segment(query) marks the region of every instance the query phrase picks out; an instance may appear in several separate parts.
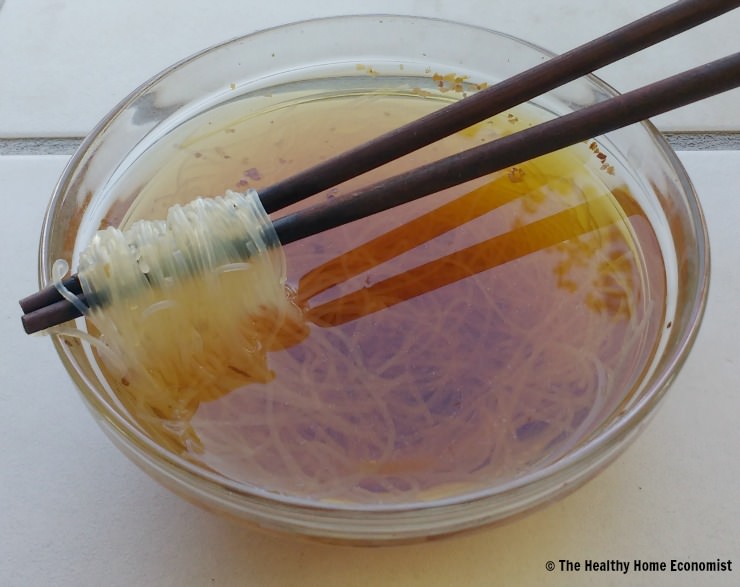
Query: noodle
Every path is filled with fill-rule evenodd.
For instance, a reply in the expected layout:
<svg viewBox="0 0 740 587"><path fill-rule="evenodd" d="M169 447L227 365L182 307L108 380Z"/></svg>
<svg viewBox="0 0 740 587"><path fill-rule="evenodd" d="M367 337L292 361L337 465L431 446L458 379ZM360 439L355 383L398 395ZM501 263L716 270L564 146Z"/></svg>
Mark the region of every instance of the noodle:
<svg viewBox="0 0 740 587"><path fill-rule="evenodd" d="M665 293L657 240L626 188L607 187L603 170L589 166L590 148L579 145L394 211L281 248L253 191L173 207L166 221L138 221L125 231L110 228L100 232L82 255L78 272L91 307L86 314L102 371L130 417L150 438L201 466L249 486L326 502L388 503L441 497L506 482L562 457L584 440L625 400L649 362L661 320ZM461 133L444 150L510 133L513 119L502 116ZM309 118L353 116L352 96L342 96L325 112L320 99L301 104ZM212 128L202 144L193 138L199 166L214 161L216 152L227 167L235 158L224 144L209 152L207 141L219 138ZM173 192L198 185L185 165L172 164ZM290 127L291 108L270 111L275 129ZM260 122L258 117L244 118L245 130ZM151 183L166 194L164 178Z"/></svg>
<svg viewBox="0 0 740 587"><path fill-rule="evenodd" d="M277 240L255 193L240 194L229 192L222 198L197 200L187 206L171 208L166 221L140 221L124 232L112 227L99 232L80 258L79 275L83 289L94 302L86 313L108 355L117 357L114 375L121 384L119 395L122 402L140 420L151 423L150 427L158 431L161 421L188 422L202 401L211 401L248 382L268 382L274 375L267 365L266 353L276 347L279 336L300 338L305 333L296 307L289 301L284 288L284 261L274 244ZM173 432L191 441L197 439L188 426L167 426L161 429L167 434Z"/></svg>

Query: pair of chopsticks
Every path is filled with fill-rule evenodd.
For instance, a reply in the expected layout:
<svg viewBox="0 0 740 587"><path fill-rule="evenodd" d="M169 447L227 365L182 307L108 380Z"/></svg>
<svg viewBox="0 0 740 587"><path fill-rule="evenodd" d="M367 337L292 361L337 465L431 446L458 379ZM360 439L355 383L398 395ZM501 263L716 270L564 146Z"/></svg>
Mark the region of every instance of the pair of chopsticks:
<svg viewBox="0 0 740 587"><path fill-rule="evenodd" d="M441 190L509 167L740 86L740 52L578 111L401 174L275 220L274 227L283 245L400 205ZM519 74L412 122L262 190L258 196L267 212L274 212L443 138L652 45L706 22L740 6L740 0L682 0ZM30 334L81 316L79 310L62 296L54 286L50 286L20 301L24 330ZM66 288L85 302L79 278L73 275L62 282Z"/></svg>

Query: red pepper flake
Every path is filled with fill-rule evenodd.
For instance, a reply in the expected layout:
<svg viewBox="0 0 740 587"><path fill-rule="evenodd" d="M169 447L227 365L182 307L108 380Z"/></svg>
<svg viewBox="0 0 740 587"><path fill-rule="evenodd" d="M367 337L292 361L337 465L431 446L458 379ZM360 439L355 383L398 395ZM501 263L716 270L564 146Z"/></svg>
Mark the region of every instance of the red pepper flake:
<svg viewBox="0 0 740 587"><path fill-rule="evenodd" d="M517 183L523 181L525 173L523 169L516 167L512 167L508 174L508 179L513 183Z"/></svg>

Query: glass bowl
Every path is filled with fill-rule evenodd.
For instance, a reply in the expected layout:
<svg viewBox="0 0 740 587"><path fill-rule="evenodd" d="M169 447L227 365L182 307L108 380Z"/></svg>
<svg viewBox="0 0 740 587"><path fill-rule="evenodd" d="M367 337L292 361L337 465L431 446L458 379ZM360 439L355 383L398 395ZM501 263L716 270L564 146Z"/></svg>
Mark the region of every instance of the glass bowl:
<svg viewBox="0 0 740 587"><path fill-rule="evenodd" d="M462 483L442 491L385 500L322 499L242 482L185 457L153 439L138 426L115 396L87 342L53 334L56 350L98 424L123 453L158 481L195 504L266 529L333 541L374 544L425 539L503 521L559 498L583 484L624 450L649 420L688 354L703 315L709 279L708 242L702 213L689 178L667 143L650 123L638 124L599 138L591 147L608 153L654 231L659 251L653 260L665 272L664 292L654 319L648 357L635 374L624 378L620 399L598 414L590 429L554 458L545 459L521 473L468 486ZM48 284L55 259L68 259L74 272L80 252L100 226L125 224L141 214L140 195L151 188L160 168L185 149L192 161L203 158L193 137L203 135L204 121L221 109L241 108L244 102L280 112L295 92L320 98L337 89L348 95L419 94L420 99L446 90L458 97L545 61L551 53L514 37L482 28L427 18L393 15L344 16L290 24L225 42L174 65L132 92L95 128L72 157L54 192L40 237L40 284ZM548 116L568 113L617 93L594 76L570 83L533 101L538 110ZM240 163L245 175L237 177L239 186L269 183L286 171L255 169L246 160ZM180 199L203 195L199 177L212 173L194 164ZM155 215L173 202L151 204L146 212ZM193 133L192 121L201 121L200 135ZM374 124L364 121L372 135Z"/></svg>

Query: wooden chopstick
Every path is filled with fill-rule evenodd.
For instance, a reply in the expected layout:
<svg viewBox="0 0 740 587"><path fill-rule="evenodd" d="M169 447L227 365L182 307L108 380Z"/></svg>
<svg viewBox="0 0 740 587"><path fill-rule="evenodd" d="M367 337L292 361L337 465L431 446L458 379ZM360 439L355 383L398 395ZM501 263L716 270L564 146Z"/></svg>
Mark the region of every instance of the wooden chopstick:
<svg viewBox="0 0 740 587"><path fill-rule="evenodd" d="M378 182L337 198L331 199L275 220L273 224L283 245L412 201L424 196L521 163L528 160L592 138L740 86L740 52L734 54L574 112Z"/></svg>
<svg viewBox="0 0 740 587"><path fill-rule="evenodd" d="M464 182L736 87L740 84L740 65L736 54L574 113L380 182L347 195L278 219L274 224L283 245ZM268 212L277 210L469 126L602 66L740 6L740 0L683 0L591 42L389 133L263 190L259 196ZM64 299L53 285L20 301L24 314L21 321L28 334L80 316L75 307ZM75 294L83 292L79 280L73 275L65 280L64 285Z"/></svg>
<svg viewBox="0 0 740 587"><path fill-rule="evenodd" d="M552 58L532 68L400 127L260 191L260 199L267 213L274 212L416 150L594 71L732 10L740 6L740 0L683 0L672 4L567 52Z"/></svg>

